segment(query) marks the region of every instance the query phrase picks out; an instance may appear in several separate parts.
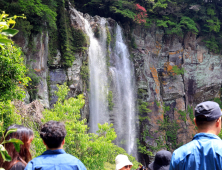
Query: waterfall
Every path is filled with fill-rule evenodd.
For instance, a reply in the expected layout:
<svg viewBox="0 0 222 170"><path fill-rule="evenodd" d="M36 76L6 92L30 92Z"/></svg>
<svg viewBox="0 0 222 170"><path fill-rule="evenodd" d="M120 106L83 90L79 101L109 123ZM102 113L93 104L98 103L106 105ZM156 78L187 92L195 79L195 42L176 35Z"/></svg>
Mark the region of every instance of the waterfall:
<svg viewBox="0 0 222 170"><path fill-rule="evenodd" d="M85 32L89 38L89 42L90 42L88 54L89 54L89 64L90 76L89 80L90 84L89 99L90 115L89 120L90 128L90 132L95 133L98 129L98 123L103 124L106 122L109 122L108 105L107 94L108 96L108 80L107 75L106 52L106 41L107 37L106 32L106 26L105 28L106 20L103 18L101 18L100 29L100 36L99 40L95 37L92 29L88 20L87 20L82 16L72 7L71 6L71 10L77 15L70 18L74 17L78 17L80 20L75 18L73 19L78 20L78 24L84 27ZM80 21L81 20L82 24Z"/></svg>
<svg viewBox="0 0 222 170"><path fill-rule="evenodd" d="M108 100L107 102L108 87L107 69L106 60L106 36L105 23L106 23L105 19L101 19L101 36L99 42L94 36L94 34L91 27L89 23L86 19L85 22L85 28L86 32L90 39L89 54L89 58L90 80L90 96L89 100L90 104L90 131L94 133L98 130L98 123L104 124L104 123L109 121L108 108Z"/></svg>
<svg viewBox="0 0 222 170"><path fill-rule="evenodd" d="M115 95L114 103L115 105L113 112L114 118L114 127L116 131L117 135L116 144L124 148L128 153L133 155L133 156L137 157L136 136L136 120L135 97L135 81L133 65L130 60L130 56L127 45L125 44L123 39L121 26L117 25L116 30L116 37L115 48L111 60L113 66L109 68L112 75L113 81L113 92Z"/></svg>
<svg viewBox="0 0 222 170"><path fill-rule="evenodd" d="M117 134L117 138L115 142L117 145L122 147L130 154L137 157L136 138L136 118L135 111L136 113L135 104L135 84L134 71L132 63L130 60L130 55L127 46L124 42L122 35L121 27L117 24L116 31L116 37L115 48L111 50L111 57L112 66L108 68L112 78L112 87L109 87L108 78L106 57L107 53L107 48L106 41L107 37L106 28L106 19L101 18L100 27L100 38L95 38L93 31L88 20L83 17L73 8L70 9L75 13L76 16L71 16L71 19L77 17L79 17L78 24L83 28L84 26L85 33L88 35L90 43L89 49L89 53L90 85L90 95L89 99L90 111L90 132L96 133L98 129L98 123L104 124L106 122L113 122L115 130ZM114 95L113 98L114 106L113 111L108 111L108 93L111 89ZM113 119L110 119L112 115Z"/></svg>

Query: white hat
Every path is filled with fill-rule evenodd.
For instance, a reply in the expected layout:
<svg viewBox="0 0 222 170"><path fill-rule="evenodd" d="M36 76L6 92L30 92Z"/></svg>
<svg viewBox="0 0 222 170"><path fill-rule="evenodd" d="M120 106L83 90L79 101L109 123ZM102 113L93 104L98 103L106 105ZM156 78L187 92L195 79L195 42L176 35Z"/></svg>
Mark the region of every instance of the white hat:
<svg viewBox="0 0 222 170"><path fill-rule="evenodd" d="M116 164L116 170L118 170L122 168L127 165L133 165L129 160L127 156L125 155L120 154L120 155L117 156L115 160Z"/></svg>

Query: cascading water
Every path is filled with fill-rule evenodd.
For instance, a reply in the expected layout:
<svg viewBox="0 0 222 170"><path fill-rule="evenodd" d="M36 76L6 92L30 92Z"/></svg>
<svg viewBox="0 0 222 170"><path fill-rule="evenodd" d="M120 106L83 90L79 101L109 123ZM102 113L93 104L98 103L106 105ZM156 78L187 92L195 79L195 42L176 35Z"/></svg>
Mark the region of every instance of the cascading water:
<svg viewBox="0 0 222 170"><path fill-rule="evenodd" d="M115 48L111 51L111 55L112 67L109 68L109 71L112 75L112 87L109 87L107 69L106 59L107 51L106 38L107 40L106 27L106 21L103 17L101 20L100 27L100 36L99 40L95 37L91 27L88 21L84 18L73 8L70 9L80 18L83 23L78 25L84 25L84 29L90 40L89 53L90 84L90 96L89 100L90 104L90 131L95 133L98 128L98 123L104 124L106 122L113 122L115 130L117 134L116 144L122 147L130 154L137 157L136 144L136 130L135 99L135 83L134 72L132 64L129 58L130 56L128 49L126 45L123 40L121 28L118 24L116 30L116 37ZM113 101L115 105L113 109L112 114L113 120L111 120L108 109L108 99L107 97L109 88L114 92Z"/></svg>
<svg viewBox="0 0 222 170"><path fill-rule="evenodd" d="M107 74L106 53L106 37L107 39L106 30L106 26L105 28L106 20L103 18L101 18L101 24L100 22L101 28L101 33L100 38L99 40L95 38L93 31L89 23L89 21L84 18L73 8L71 8L75 13L84 23L84 27L85 31L89 38L90 43L89 50L89 55L90 83L90 95L89 99L90 113L90 132L96 133L98 129L98 123L103 124L106 122L109 122L108 105L107 94L108 96L108 81Z"/></svg>
<svg viewBox="0 0 222 170"><path fill-rule="evenodd" d="M103 18L101 21L102 28L100 42L96 39L88 21L86 19L85 22L85 28L86 32L90 39L89 54L89 58L90 80L90 100L89 98L90 106L90 131L95 133L98 129L98 125L96 124L100 123L103 124L109 120L107 95L108 91L107 67L106 62L106 47L103 47L106 42L106 38L105 23L106 22Z"/></svg>
<svg viewBox="0 0 222 170"><path fill-rule="evenodd" d="M132 63L130 60L130 55L127 47L123 40L121 27L117 24L116 32L116 36L115 49L111 59L113 67L110 67L110 71L112 75L113 81L113 92L115 95L114 101L115 107L113 111L114 119L114 127L117 133L117 137L116 142L117 145L123 147L127 152L127 153L131 154L136 157L137 156L136 137L136 120L135 97L135 84L134 71Z"/></svg>

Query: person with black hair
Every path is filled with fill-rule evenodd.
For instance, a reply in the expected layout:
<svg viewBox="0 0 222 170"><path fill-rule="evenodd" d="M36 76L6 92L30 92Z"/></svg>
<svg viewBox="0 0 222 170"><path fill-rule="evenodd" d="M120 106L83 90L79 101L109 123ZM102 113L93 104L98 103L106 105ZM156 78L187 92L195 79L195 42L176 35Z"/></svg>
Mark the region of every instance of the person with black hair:
<svg viewBox="0 0 222 170"><path fill-rule="evenodd" d="M222 170L222 140L217 136L221 130L221 118L222 114L221 109L217 103L211 101L207 101L201 103L196 106L195 111L195 116L194 121L198 129L198 133L194 136L192 141L174 151L171 161L170 170L188 170L186 169L193 170Z"/></svg>
<svg viewBox="0 0 222 170"><path fill-rule="evenodd" d="M62 122L52 121L50 121L46 123L41 127L40 135L47 150L41 155L38 157L30 161L26 167L25 170L40 170L38 169L45 170L56 170L60 169L65 170L86 170L86 168L82 162L78 159L75 157L71 155L66 153L63 149L65 142L66 131L65 126Z"/></svg>

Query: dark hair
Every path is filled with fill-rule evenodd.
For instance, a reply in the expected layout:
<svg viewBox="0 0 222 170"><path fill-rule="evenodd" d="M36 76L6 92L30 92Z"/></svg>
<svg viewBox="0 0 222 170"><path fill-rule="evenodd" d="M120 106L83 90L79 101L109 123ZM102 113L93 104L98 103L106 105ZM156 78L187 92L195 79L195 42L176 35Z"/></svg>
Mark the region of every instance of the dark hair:
<svg viewBox="0 0 222 170"><path fill-rule="evenodd" d="M6 161L4 162L1 156L0 159L0 167L2 167L7 170L8 170L18 161L19 161L26 165L32 158L30 151L29 152L30 146L30 142L29 144L30 139L34 137L33 131L32 130L21 125L12 125L7 128L4 134L5 135L11 129L17 129L17 131L9 134L5 139L8 140L12 138L20 139L24 144L22 145L20 145L20 151L19 153L16 151L14 146L13 143L7 143L6 142L5 147L12 159L12 161L8 162ZM0 141L3 141L3 137L2 140Z"/></svg>
<svg viewBox="0 0 222 170"><path fill-rule="evenodd" d="M212 120L211 121L207 120L207 117L203 115L199 115L201 116L197 116L196 119L196 123L199 128L202 128L213 125L218 119Z"/></svg>
<svg viewBox="0 0 222 170"><path fill-rule="evenodd" d="M49 148L59 148L66 135L66 131L65 126L62 122L52 121L50 121L42 125L41 129L40 136L48 147Z"/></svg>

